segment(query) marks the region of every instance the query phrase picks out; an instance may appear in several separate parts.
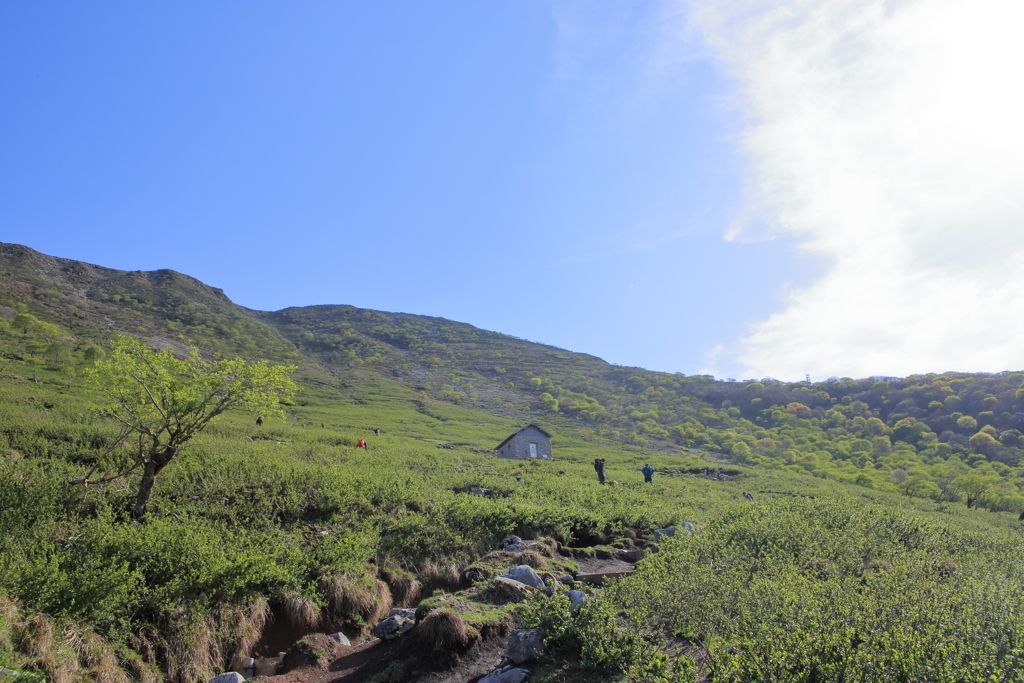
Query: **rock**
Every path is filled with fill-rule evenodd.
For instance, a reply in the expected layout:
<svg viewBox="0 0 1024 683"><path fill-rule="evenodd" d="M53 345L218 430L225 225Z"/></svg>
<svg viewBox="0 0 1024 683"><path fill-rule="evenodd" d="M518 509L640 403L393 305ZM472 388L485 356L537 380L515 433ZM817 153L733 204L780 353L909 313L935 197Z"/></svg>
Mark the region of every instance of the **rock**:
<svg viewBox="0 0 1024 683"><path fill-rule="evenodd" d="M407 619L415 620L416 610L413 608L392 608L389 612L388 617L399 616L403 617Z"/></svg>
<svg viewBox="0 0 1024 683"><path fill-rule="evenodd" d="M244 677L237 672L227 672L216 676L210 679L209 683L244 683Z"/></svg>
<svg viewBox="0 0 1024 683"><path fill-rule="evenodd" d="M392 640L412 629L415 625L414 619L410 619L398 615L391 616L379 623L373 630L373 635L384 640Z"/></svg>
<svg viewBox="0 0 1024 683"><path fill-rule="evenodd" d="M534 660L540 655L544 648L543 637L538 629L518 629L512 632L505 649L504 656L516 664L520 664L524 662Z"/></svg>
<svg viewBox="0 0 1024 683"><path fill-rule="evenodd" d="M503 576L499 576L494 581L494 586L507 596L512 600L517 602L525 599L529 592L535 590L531 587L525 584Z"/></svg>
<svg viewBox="0 0 1024 683"><path fill-rule="evenodd" d="M567 574L562 576L558 579L560 583L565 584L572 584L575 580L571 574Z"/></svg>
<svg viewBox="0 0 1024 683"><path fill-rule="evenodd" d="M511 569L502 576L541 590L544 586L544 582L533 568L527 565L519 565Z"/></svg>
<svg viewBox="0 0 1024 683"><path fill-rule="evenodd" d="M658 529L653 532L656 541L661 539L663 537L673 537L678 530L678 527L667 527L669 528Z"/></svg>
<svg viewBox="0 0 1024 683"><path fill-rule="evenodd" d="M587 596L584 592L575 590L562 591L570 598L570 613L575 614L578 609L585 603Z"/></svg>
<svg viewBox="0 0 1024 683"><path fill-rule="evenodd" d="M243 675L243 677L248 678L254 676L255 659L251 657L245 657L237 654L232 657L230 665L230 671L233 671Z"/></svg>
<svg viewBox="0 0 1024 683"><path fill-rule="evenodd" d="M686 535L691 535L696 532L696 527L693 523L685 522L680 525L684 531L688 534Z"/></svg>
<svg viewBox="0 0 1024 683"><path fill-rule="evenodd" d="M527 547L519 536L511 535L502 540L498 545L498 549L507 552L523 552Z"/></svg>
<svg viewBox="0 0 1024 683"><path fill-rule="evenodd" d="M339 644L346 646L351 646L351 643L347 637L341 632L337 632L329 635L329 637Z"/></svg>
<svg viewBox="0 0 1024 683"><path fill-rule="evenodd" d="M478 683L522 683L529 675L529 671L525 669L513 667L510 665L496 669L479 680Z"/></svg>
<svg viewBox="0 0 1024 683"><path fill-rule="evenodd" d="M254 675L259 676L272 676L277 674L278 667L281 662L280 658L259 658L254 660L253 671Z"/></svg>
<svg viewBox="0 0 1024 683"><path fill-rule="evenodd" d="M13 679L18 677L21 672L9 669L4 668L0 668L0 679Z"/></svg>
<svg viewBox="0 0 1024 683"><path fill-rule="evenodd" d="M619 554L622 561L631 563L635 563L642 559L644 555L643 550L634 548L635 549L622 550Z"/></svg>

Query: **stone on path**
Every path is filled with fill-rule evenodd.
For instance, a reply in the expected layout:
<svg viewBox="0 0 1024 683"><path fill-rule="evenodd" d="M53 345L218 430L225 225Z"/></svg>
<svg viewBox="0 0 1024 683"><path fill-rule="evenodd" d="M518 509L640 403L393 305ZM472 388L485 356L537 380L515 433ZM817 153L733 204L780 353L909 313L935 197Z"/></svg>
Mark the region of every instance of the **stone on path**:
<svg viewBox="0 0 1024 683"><path fill-rule="evenodd" d="M531 591L536 590L525 584L503 576L499 576L494 581L494 586L499 589L511 599L518 602L526 598Z"/></svg>
<svg viewBox="0 0 1024 683"><path fill-rule="evenodd" d="M412 629L415 625L415 621L398 615L389 617L378 624L373 630L373 635L384 640L392 640Z"/></svg>
<svg viewBox="0 0 1024 683"><path fill-rule="evenodd" d="M352 646L349 640L342 632L338 632L329 635L329 637L339 644L346 646Z"/></svg>
<svg viewBox="0 0 1024 683"><path fill-rule="evenodd" d="M244 683L245 678L237 672L226 672L218 675L210 679L209 683Z"/></svg>
<svg viewBox="0 0 1024 683"><path fill-rule="evenodd" d="M521 552L527 549L527 545L523 543L521 538L517 536L512 535L503 539L498 545L498 549L507 552Z"/></svg>
<svg viewBox="0 0 1024 683"><path fill-rule="evenodd" d="M477 683L522 683L529 675L529 671L525 669L513 667L509 665L495 670L480 679Z"/></svg>
<svg viewBox="0 0 1024 683"><path fill-rule="evenodd" d="M415 620L416 614L416 610L412 608L392 608L389 612L388 617L396 616L400 616L407 619Z"/></svg>
<svg viewBox="0 0 1024 683"><path fill-rule="evenodd" d="M524 662L534 660L540 655L544 648L543 637L538 629L516 629L510 636L503 655L517 665Z"/></svg>
<svg viewBox="0 0 1024 683"><path fill-rule="evenodd" d="M534 588L541 589L545 586L544 582L533 568L528 565L518 565L500 576L525 584Z"/></svg>

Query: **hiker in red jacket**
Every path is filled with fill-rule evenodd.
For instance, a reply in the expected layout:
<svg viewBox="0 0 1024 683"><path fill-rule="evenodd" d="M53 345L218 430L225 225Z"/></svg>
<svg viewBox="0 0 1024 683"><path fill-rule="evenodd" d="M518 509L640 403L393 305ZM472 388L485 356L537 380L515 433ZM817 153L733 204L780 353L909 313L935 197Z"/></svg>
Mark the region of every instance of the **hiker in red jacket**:
<svg viewBox="0 0 1024 683"><path fill-rule="evenodd" d="M363 439L359 439L356 446L358 448L362 448L366 449L367 447L366 441Z"/></svg>

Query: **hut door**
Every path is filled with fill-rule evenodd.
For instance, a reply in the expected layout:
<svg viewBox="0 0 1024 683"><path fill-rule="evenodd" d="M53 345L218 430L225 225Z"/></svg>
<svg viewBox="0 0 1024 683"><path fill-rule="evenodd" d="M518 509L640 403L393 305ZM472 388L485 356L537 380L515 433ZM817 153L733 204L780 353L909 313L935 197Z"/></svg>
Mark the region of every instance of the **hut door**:
<svg viewBox="0 0 1024 683"><path fill-rule="evenodd" d="M537 458L537 443L529 443L529 458Z"/></svg>

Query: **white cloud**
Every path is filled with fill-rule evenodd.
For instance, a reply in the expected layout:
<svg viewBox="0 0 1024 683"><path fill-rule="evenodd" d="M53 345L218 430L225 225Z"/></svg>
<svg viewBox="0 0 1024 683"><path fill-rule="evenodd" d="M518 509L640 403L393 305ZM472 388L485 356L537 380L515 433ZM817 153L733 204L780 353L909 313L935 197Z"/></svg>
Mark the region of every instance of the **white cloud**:
<svg viewBox="0 0 1024 683"><path fill-rule="evenodd" d="M745 215L776 235L796 235L803 249L826 260L826 274L808 287L790 294L782 311L754 325L738 356L746 376L859 376L950 370L993 371L1024 368L1024 101L1020 84L1024 45L1018 34L1024 18L1024 3L1004 0L833 0L749 1L691 0L690 21L739 85L738 100L747 124L739 140L751 163ZM754 238L742 220L728 231L730 240Z"/></svg>

